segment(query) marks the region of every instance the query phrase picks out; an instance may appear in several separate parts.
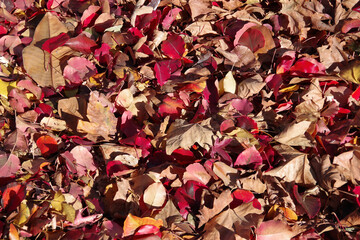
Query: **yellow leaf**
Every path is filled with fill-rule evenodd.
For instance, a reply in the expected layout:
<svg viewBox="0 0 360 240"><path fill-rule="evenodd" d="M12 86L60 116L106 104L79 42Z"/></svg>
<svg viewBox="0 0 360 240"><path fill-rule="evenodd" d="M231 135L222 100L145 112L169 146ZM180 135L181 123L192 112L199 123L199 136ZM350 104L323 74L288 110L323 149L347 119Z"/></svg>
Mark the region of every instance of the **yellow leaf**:
<svg viewBox="0 0 360 240"><path fill-rule="evenodd" d="M21 203L19 212L16 217L14 221L14 224L18 226L23 226L28 220L30 216L30 210L28 206L27 205L27 201L25 200L24 199Z"/></svg>
<svg viewBox="0 0 360 240"><path fill-rule="evenodd" d="M221 95L225 92L233 93L233 95L236 91L236 80L235 80L231 71L229 71L225 76L224 78L220 80L219 85L219 95Z"/></svg>
<svg viewBox="0 0 360 240"><path fill-rule="evenodd" d="M6 98L7 99L8 97L8 93L12 90L10 89L16 88L17 81L7 82L4 81L0 79L0 95Z"/></svg>
<svg viewBox="0 0 360 240"><path fill-rule="evenodd" d="M340 74L341 78L342 78L347 81L354 82L352 83L360 84L360 61L356 60L351 62L342 69L341 68Z"/></svg>
<svg viewBox="0 0 360 240"><path fill-rule="evenodd" d="M51 202L52 207L57 211L61 212L63 210L62 203L65 201L65 197L63 195L60 190L56 192L52 201Z"/></svg>
<svg viewBox="0 0 360 240"><path fill-rule="evenodd" d="M290 92L297 91L299 89L299 85L295 85L285 88L279 90L279 92L283 93L286 92Z"/></svg>
<svg viewBox="0 0 360 240"><path fill-rule="evenodd" d="M70 205L64 202L60 205L62 205L62 212L64 216L65 216L67 221L74 222L76 214L76 212L73 206Z"/></svg>
<svg viewBox="0 0 360 240"><path fill-rule="evenodd" d="M18 240L20 239L18 231L15 226L11 223L10 225L9 232L9 239L12 240Z"/></svg>

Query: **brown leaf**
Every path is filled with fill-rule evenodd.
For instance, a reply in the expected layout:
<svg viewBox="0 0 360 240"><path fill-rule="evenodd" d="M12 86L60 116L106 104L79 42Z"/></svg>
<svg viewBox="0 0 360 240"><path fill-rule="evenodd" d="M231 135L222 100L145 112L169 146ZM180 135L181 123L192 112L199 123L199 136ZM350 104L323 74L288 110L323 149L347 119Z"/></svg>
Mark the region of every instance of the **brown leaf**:
<svg viewBox="0 0 360 240"><path fill-rule="evenodd" d="M261 76L258 74L257 74L252 77L246 79L242 81L241 82L238 86L237 89L237 93L240 98L247 98L259 93L261 90L266 84L263 80Z"/></svg>
<svg viewBox="0 0 360 240"><path fill-rule="evenodd" d="M226 190L222 192L218 198L214 199L213 206L212 208L209 208L205 206L199 210L200 215L197 215L200 221L199 223L199 227L206 223L212 218L219 213L232 202L233 198L232 200L231 192L230 190Z"/></svg>
<svg viewBox="0 0 360 240"><path fill-rule="evenodd" d="M24 68L37 84L43 87L48 87L50 86L55 88L65 85L65 80L62 74L62 61L66 60L65 58L74 52L68 46L62 46L55 49L51 54L41 49L41 46L44 41L61 33L67 33L68 31L64 24L55 16L51 12L47 12L36 28L33 39L30 45L24 48L23 53Z"/></svg>
<svg viewBox="0 0 360 240"><path fill-rule="evenodd" d="M305 132L307 131L310 126L311 122L309 121L303 121L298 123L294 122L287 126L279 135L275 136L275 140L283 144L291 146L299 146L308 147L312 146L312 144L310 140L305 136Z"/></svg>
<svg viewBox="0 0 360 240"><path fill-rule="evenodd" d="M103 95L96 91L90 93L89 103L87 107L87 115L88 121L79 120L77 128L78 132L86 133L86 137L93 141L97 141L98 139L107 141L113 139L116 133L117 119L112 111L113 107L112 105Z"/></svg>
<svg viewBox="0 0 360 240"><path fill-rule="evenodd" d="M214 134L210 128L204 127L197 123L193 124L192 123L188 123L184 120L180 119L176 119L174 123L170 126L167 133L166 148L166 153L169 155L176 149L180 147L185 149L189 149L193 144L197 143L201 146L208 150L213 143L213 138Z"/></svg>
<svg viewBox="0 0 360 240"><path fill-rule="evenodd" d="M314 177L313 171L311 169L307 155L296 150L288 146L284 145L274 146L275 150L281 155L285 158L286 162L280 166L277 167L263 174L265 176L269 175L270 176L277 177L287 182L295 182L296 184L313 186L317 183Z"/></svg>

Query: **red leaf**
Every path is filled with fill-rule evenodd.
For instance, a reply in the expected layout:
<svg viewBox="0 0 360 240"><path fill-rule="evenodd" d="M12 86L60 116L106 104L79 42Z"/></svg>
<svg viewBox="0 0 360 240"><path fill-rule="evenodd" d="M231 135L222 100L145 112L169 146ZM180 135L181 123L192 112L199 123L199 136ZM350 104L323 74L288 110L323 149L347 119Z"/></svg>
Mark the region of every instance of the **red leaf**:
<svg viewBox="0 0 360 240"><path fill-rule="evenodd" d="M19 206L21 202L25 197L26 193L25 186L20 184L11 183L8 186L4 191L2 195L2 199L3 207L6 211L8 213L12 212L13 211Z"/></svg>
<svg viewBox="0 0 360 240"><path fill-rule="evenodd" d="M232 193L233 200L230 204L230 206L232 209L237 207L238 206L243 203L247 203L253 201L255 198L252 192L251 192L247 190L239 189L237 189L233 192Z"/></svg>
<svg viewBox="0 0 360 240"><path fill-rule="evenodd" d="M156 76L158 82L160 86L163 86L169 79L172 73L173 73L181 67L181 61L179 60L165 60L163 61L157 62L154 67L154 69Z"/></svg>
<svg viewBox="0 0 360 240"><path fill-rule="evenodd" d="M167 40L164 41L161 46L163 53L172 59L181 59L185 51L185 43L181 36L180 36L176 34L172 33L168 35Z"/></svg>
<svg viewBox="0 0 360 240"><path fill-rule="evenodd" d="M55 139L50 136L46 135L43 135L37 139L36 143L41 152L41 154L45 157L47 157L54 153L58 151L58 147L57 142Z"/></svg>
<svg viewBox="0 0 360 240"><path fill-rule="evenodd" d="M11 153L6 162L0 169L0 178L4 178L11 177L21 168L21 164L19 159L16 155L12 154Z"/></svg>
<svg viewBox="0 0 360 240"><path fill-rule="evenodd" d="M92 52L92 51L97 45L95 41L85 36L85 34L81 34L77 36L68 40L65 44L67 46L68 46L74 50L87 54L93 53Z"/></svg>
<svg viewBox="0 0 360 240"><path fill-rule="evenodd" d="M305 211L308 215L310 219L314 218L319 212L321 207L321 203L320 198L318 198L311 196L301 196L298 191L298 186L296 185L294 185L293 189L293 193L295 197L299 204L303 207Z"/></svg>
<svg viewBox="0 0 360 240"><path fill-rule="evenodd" d="M228 165L232 166L232 160L229 154L224 150L226 146L230 144L232 141L232 139L225 139L221 141L218 139L216 139L214 145L211 150L211 152L210 154L212 158L214 158L216 153L220 155L225 161ZM221 125L225 122L227 121L226 119ZM229 120L231 119L227 119ZM231 121L232 123L232 120Z"/></svg>
<svg viewBox="0 0 360 240"><path fill-rule="evenodd" d="M120 176L125 175L131 172L131 170L129 170L129 168L120 161L111 161L107 163L106 170L107 174L109 177L116 176Z"/></svg>
<svg viewBox="0 0 360 240"><path fill-rule="evenodd" d="M290 69L290 73L294 75L319 74L325 74L325 67L320 63L314 59L312 58L304 57L295 62L297 63L295 63Z"/></svg>
<svg viewBox="0 0 360 240"><path fill-rule="evenodd" d="M42 115L42 114L46 116L53 116L53 108L49 105L44 103L40 103L34 110L40 115Z"/></svg>
<svg viewBox="0 0 360 240"><path fill-rule="evenodd" d="M344 20L346 21L342 27L341 29L342 33L346 33L350 31L351 30L356 28L358 32L359 30L360 24L360 20L358 19L353 19L349 20Z"/></svg>
<svg viewBox="0 0 360 240"><path fill-rule="evenodd" d="M359 12L360 12L360 2L356 3L353 7L352 10Z"/></svg>
<svg viewBox="0 0 360 240"><path fill-rule="evenodd" d="M99 15L97 13L101 8L101 7L93 5L90 5L83 13L83 14L80 20L81 20L82 26L84 28L88 27L94 24L94 23L96 19Z"/></svg>
<svg viewBox="0 0 360 240"><path fill-rule="evenodd" d="M241 153L239 154L234 165L237 166L243 166L253 164L255 169L256 168L262 164L262 158L260 154L256 149L253 145L252 147L248 148Z"/></svg>
<svg viewBox="0 0 360 240"><path fill-rule="evenodd" d="M276 70L276 74L280 74L289 71L295 60L295 51L286 51L278 60L278 64Z"/></svg>
<svg viewBox="0 0 360 240"><path fill-rule="evenodd" d="M265 46L265 39L262 33L258 30L250 28L247 31L243 33L238 42L239 45L242 45L248 47L252 52L256 52L259 49Z"/></svg>
<svg viewBox="0 0 360 240"><path fill-rule="evenodd" d="M180 116L181 110L182 109L184 109L184 102L180 99L172 98L168 96L163 100L163 102L159 107L158 112L161 116L162 117L168 116L168 115L173 119L174 119Z"/></svg>
<svg viewBox="0 0 360 240"><path fill-rule="evenodd" d="M220 126L220 132L229 132L235 129L235 125L233 120L231 119L227 119L223 121Z"/></svg>
<svg viewBox="0 0 360 240"><path fill-rule="evenodd" d="M45 41L42 46L42 49L50 53L55 49L59 47L64 45L69 39L70 38L68 34L66 33L62 33L55 37L53 37Z"/></svg>

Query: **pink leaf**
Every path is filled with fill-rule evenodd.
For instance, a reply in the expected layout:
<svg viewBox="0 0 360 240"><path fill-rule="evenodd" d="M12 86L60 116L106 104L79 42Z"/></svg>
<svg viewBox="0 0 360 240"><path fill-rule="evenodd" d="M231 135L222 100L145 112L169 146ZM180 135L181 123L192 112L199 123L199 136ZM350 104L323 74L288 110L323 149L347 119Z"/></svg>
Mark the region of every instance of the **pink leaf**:
<svg viewBox="0 0 360 240"><path fill-rule="evenodd" d="M21 167L19 158L16 155L10 154L5 164L1 166L0 171L0 178L5 178L14 176L16 173L20 168ZM4 154L3 153L0 157L2 158L6 158L7 156Z"/></svg>
<svg viewBox="0 0 360 240"><path fill-rule="evenodd" d="M298 186L296 185L294 185L293 189L293 193L295 197L299 204L303 207L305 211L308 215L310 219L314 218L319 212L321 207L321 203L320 198L318 198L311 196L301 196L298 191Z"/></svg>
<svg viewBox="0 0 360 240"><path fill-rule="evenodd" d="M83 13L82 17L81 18L82 27L85 28L93 24L98 16L97 11L98 11L102 8L100 6L90 5Z"/></svg>
<svg viewBox="0 0 360 240"><path fill-rule="evenodd" d="M160 235L159 238L161 235L161 233L159 228L153 225L152 225L146 224L148 225L143 225L139 227L134 235L136 236L147 235L151 235L149 234L154 235L154 234L156 235Z"/></svg>
<svg viewBox="0 0 360 240"><path fill-rule="evenodd" d="M227 119L223 121L220 126L220 132L227 132L231 131L235 129L235 125L233 120L231 119Z"/></svg>
<svg viewBox="0 0 360 240"><path fill-rule="evenodd" d="M53 108L49 105L44 103L40 103L34 110L41 116L42 114L46 116L53 116Z"/></svg>
<svg viewBox="0 0 360 240"><path fill-rule="evenodd" d="M251 146L253 147L248 148L245 150L238 156L234 165L237 166L243 166L250 165L250 164L254 165L254 168L256 168L260 165L262 164L262 158L260 154L256 149L255 146Z"/></svg>
<svg viewBox="0 0 360 240"><path fill-rule="evenodd" d="M216 139L214 145L211 150L211 152L210 154L212 158L214 158L216 153L220 155L225 161L227 164L231 166L232 164L232 160L230 156L224 149L224 148L232 142L232 139L225 139L221 141L218 140L220 139ZM226 120L223 122L224 123Z"/></svg>
<svg viewBox="0 0 360 240"><path fill-rule="evenodd" d="M11 90L8 95L9 99L9 102L12 108L14 108L17 112L22 113L29 108L30 108L31 104L24 93L20 90L16 88L15 88Z"/></svg>
<svg viewBox="0 0 360 240"><path fill-rule="evenodd" d="M104 228L106 232L110 237L115 238L121 238L123 232L123 228L117 223L114 221L108 220L104 220L102 224L102 228Z"/></svg>
<svg viewBox="0 0 360 240"><path fill-rule="evenodd" d="M240 45L242 45L247 47L253 52L255 52L261 48L265 46L265 39L263 35L260 30L250 28L245 32L242 35L239 40L237 44Z"/></svg>
<svg viewBox="0 0 360 240"><path fill-rule="evenodd" d="M165 17L163 21L162 20L162 25L164 30L168 30L173 22L174 22L177 16L182 10L179 8L174 8L172 9L171 9Z"/></svg>
<svg viewBox="0 0 360 240"><path fill-rule="evenodd" d="M255 121L251 118L247 116L241 116L236 118L237 122L236 126L244 129L250 131L256 129L258 129L256 121Z"/></svg>
<svg viewBox="0 0 360 240"><path fill-rule="evenodd" d="M93 171L97 170L97 168L94 163L93 157L92 155L86 147L81 146L77 145L79 146L76 146L69 152L73 155L76 160L76 168L79 175L81 176L85 175L87 170Z"/></svg>
<svg viewBox="0 0 360 240"><path fill-rule="evenodd" d="M83 213L85 209L80 209L77 213L74 222L71 224L70 225L78 227L84 226L88 224L93 224L97 222L102 216L102 214L95 214L83 217L82 214Z"/></svg>
<svg viewBox="0 0 360 240"><path fill-rule="evenodd" d="M162 43L161 48L164 54L171 58L172 59L181 59L185 51L185 43L181 36L172 33L170 34L169 34L166 40Z"/></svg>
<svg viewBox="0 0 360 240"><path fill-rule="evenodd" d="M253 111L253 104L249 101L246 99L235 99L231 101L231 104L240 114L245 115L246 115Z"/></svg>
<svg viewBox="0 0 360 240"><path fill-rule="evenodd" d="M68 40L64 45L68 46L74 50L87 54L88 54L92 53L93 47L94 49L97 45L95 41L85 36L85 34L81 34L77 36Z"/></svg>
<svg viewBox="0 0 360 240"><path fill-rule="evenodd" d="M205 185L210 181L211 177L202 165L198 163L193 163L186 167L186 171L183 176L183 179L184 183L191 180L199 182Z"/></svg>
<svg viewBox="0 0 360 240"><path fill-rule="evenodd" d="M292 231L292 230L289 225L285 222L277 220L271 220L269 221L265 221L261 223L259 227L255 230L257 240L273 240L286 239L290 239L297 234Z"/></svg>
<svg viewBox="0 0 360 240"><path fill-rule="evenodd" d="M62 33L57 36L51 38L45 41L42 46L42 49L50 53L55 49L59 47L64 45L69 39L70 38L68 34L66 33Z"/></svg>
<svg viewBox="0 0 360 240"><path fill-rule="evenodd" d="M36 98L40 100L41 98L42 92L41 88L36 85L32 80L22 80L17 83L18 88L19 87L21 87L28 90L34 94Z"/></svg>
<svg viewBox="0 0 360 240"><path fill-rule="evenodd" d="M71 83L78 85L82 83L85 80L96 74L96 68L94 64L85 58L81 57L74 57L68 60L68 64L65 68L63 74L65 78L71 81Z"/></svg>

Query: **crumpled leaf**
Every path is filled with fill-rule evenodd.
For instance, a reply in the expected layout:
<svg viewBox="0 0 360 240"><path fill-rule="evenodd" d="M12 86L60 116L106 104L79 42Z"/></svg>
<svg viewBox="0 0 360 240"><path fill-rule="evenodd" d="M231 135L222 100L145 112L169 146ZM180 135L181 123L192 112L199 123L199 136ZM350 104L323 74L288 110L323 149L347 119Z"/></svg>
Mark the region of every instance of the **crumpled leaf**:
<svg viewBox="0 0 360 240"><path fill-rule="evenodd" d="M78 127L77 125L77 130L86 134L87 138L91 140L95 140L100 139L109 140L113 138L116 132L117 119L114 115L112 111L113 107L112 105L103 95L96 91L90 93L89 103L87 107L87 115L88 121L79 120Z"/></svg>
<svg viewBox="0 0 360 240"><path fill-rule="evenodd" d="M222 192L218 198L214 199L213 207L211 208L209 208L205 206L199 210L200 215L198 215L199 221L200 219L199 226L205 225L204 224L206 223L212 218L219 213L232 202L233 198L232 200L231 192L230 190L226 190Z"/></svg>
<svg viewBox="0 0 360 240"><path fill-rule="evenodd" d="M213 143L213 137L214 135L211 129L201 125L197 123L193 124L192 123L188 123L184 120L176 119L174 123L172 124L167 132L166 148L166 152L169 156L175 149L180 148L188 149L194 144L196 143L208 150Z"/></svg>

